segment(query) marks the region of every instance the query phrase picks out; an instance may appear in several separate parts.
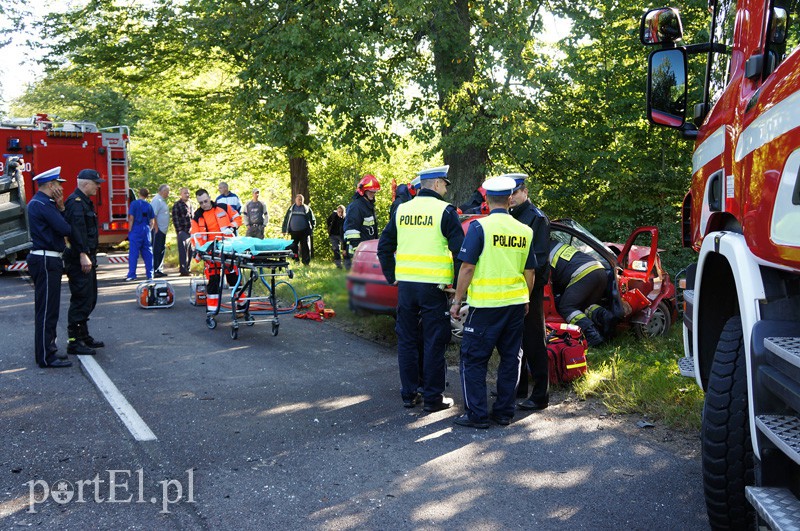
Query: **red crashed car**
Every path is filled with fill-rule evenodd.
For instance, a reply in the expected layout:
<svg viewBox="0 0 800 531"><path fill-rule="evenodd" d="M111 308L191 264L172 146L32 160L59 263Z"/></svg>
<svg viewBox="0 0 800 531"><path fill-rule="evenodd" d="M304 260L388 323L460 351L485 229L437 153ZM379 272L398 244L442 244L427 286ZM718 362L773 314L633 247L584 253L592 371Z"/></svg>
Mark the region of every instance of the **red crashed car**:
<svg viewBox="0 0 800 531"><path fill-rule="evenodd" d="M658 251L658 229L654 227L642 227L634 231L624 244L603 243L578 223L569 219L551 221L551 238L570 245L597 258L607 268L609 284L605 298L601 304L621 316L620 327L630 327L639 337L652 337L666 335L677 316L676 290L669 275L662 266ZM360 313L395 314L397 301L397 287L386 283L377 256L378 239L360 243L353 258L352 268L347 277L350 309ZM548 323L565 322L556 309L550 284L545 287L544 306L545 318ZM478 216L462 216L462 226L466 229L469 223Z"/></svg>

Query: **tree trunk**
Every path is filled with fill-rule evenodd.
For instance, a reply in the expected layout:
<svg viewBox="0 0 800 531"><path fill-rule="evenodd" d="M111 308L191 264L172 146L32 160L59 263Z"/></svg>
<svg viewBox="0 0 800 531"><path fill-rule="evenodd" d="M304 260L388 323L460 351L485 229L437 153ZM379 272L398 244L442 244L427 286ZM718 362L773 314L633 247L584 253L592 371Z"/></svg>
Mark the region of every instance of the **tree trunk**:
<svg viewBox="0 0 800 531"><path fill-rule="evenodd" d="M480 184L486 176L490 138L475 134L475 130L481 130L479 121L486 119L477 97L466 86L473 81L475 73L475 52L471 38L470 0L438 0L430 29L439 106L445 116L441 124L441 145L445 163L450 165L449 178L453 183L447 200L457 205L464 202Z"/></svg>
<svg viewBox="0 0 800 531"><path fill-rule="evenodd" d="M488 161L488 146L468 146L467 148L456 151L444 151L444 162L451 166L448 173L452 182L446 199L457 206L463 204L482 183L486 174L486 165Z"/></svg>
<svg viewBox="0 0 800 531"><path fill-rule="evenodd" d="M292 202L298 193L304 196L306 204L310 204L310 199L308 186L309 182L308 177L308 165L305 156L293 156L289 155L290 177L292 196Z"/></svg>

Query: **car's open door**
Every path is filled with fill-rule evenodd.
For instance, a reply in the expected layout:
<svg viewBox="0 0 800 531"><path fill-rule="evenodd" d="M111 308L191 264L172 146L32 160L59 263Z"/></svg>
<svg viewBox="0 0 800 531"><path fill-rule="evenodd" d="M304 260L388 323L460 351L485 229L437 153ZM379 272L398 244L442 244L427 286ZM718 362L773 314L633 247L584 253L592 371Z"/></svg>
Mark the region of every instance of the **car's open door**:
<svg viewBox="0 0 800 531"><path fill-rule="evenodd" d="M637 229L629 236L618 257L619 266L623 269L626 275L633 278L639 278L645 281L649 279L652 273L658 251L658 229L654 226L644 226Z"/></svg>

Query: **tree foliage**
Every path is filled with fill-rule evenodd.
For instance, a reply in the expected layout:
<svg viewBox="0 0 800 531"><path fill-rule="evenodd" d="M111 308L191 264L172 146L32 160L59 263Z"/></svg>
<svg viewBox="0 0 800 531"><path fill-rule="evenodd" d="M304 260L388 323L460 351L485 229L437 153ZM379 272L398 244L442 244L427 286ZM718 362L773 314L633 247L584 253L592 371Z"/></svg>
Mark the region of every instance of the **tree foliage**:
<svg viewBox="0 0 800 531"><path fill-rule="evenodd" d="M552 217L575 217L606 239L621 239L638 224L658 224L670 245L677 245L679 206L690 175L690 147L672 131L655 128L643 119L647 51L637 40L642 7L609 0L541 1L505 0L336 0L157 0L147 3L122 3L111 0L90 0L84 7L49 17L43 29L54 36L47 77L20 100L19 110L56 112L66 118L128 123L134 137L134 178L140 183L172 182L207 186L226 178L245 191L267 180L275 183L278 218L297 191L309 197L320 217L340 203L346 203L360 175L377 172L386 189L392 176L406 183L422 165L449 162L454 183L452 201L464 200L486 175L522 170L531 175L532 198ZM689 0L682 6L688 42L700 42L707 20L704 0ZM545 9L570 22L570 30L562 40L551 44L540 39ZM689 65L695 80L701 60L694 57Z"/></svg>

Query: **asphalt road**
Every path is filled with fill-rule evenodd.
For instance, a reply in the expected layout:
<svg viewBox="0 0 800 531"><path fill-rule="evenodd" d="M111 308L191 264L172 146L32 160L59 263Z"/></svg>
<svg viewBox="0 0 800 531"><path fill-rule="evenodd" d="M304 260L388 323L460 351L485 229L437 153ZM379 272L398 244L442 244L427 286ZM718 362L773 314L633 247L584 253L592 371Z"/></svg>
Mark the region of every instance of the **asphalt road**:
<svg viewBox="0 0 800 531"><path fill-rule="evenodd" d="M676 447L636 427L636 418L613 419L587 403L565 400L540 413L518 415L511 427L475 430L452 425L459 408L427 415L401 407L394 351L342 332L331 324L282 317L279 336L273 337L268 323L240 329L239 340L230 339L229 316L221 316L216 331L206 328L203 309L188 305L188 279L170 276L179 296L173 309L141 310L135 300L135 286L122 281L125 265L101 268L100 302L90 323L93 335L107 342L94 359L157 439L137 441L78 361L69 369L38 369L33 356L33 289L24 276L0 275L0 448L0 528L208 529L706 529L699 460L690 442ZM67 283L63 285L59 345L66 350ZM449 375L458 407L457 372Z"/></svg>

